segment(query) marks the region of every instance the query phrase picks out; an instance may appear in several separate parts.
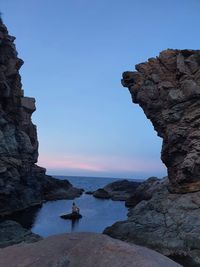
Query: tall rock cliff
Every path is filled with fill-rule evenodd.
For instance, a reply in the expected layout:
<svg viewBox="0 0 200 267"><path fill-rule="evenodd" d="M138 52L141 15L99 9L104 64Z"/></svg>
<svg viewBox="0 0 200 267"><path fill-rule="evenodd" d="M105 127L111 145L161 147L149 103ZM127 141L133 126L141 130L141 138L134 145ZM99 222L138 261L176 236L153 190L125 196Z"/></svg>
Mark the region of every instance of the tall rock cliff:
<svg viewBox="0 0 200 267"><path fill-rule="evenodd" d="M19 72L20 67L23 65L23 60L17 57L17 53L14 43L15 37L9 35L6 27L0 19L0 214L9 213L15 210L22 209L40 202L44 199L69 198L80 195L80 190L74 189L68 181L60 181L45 175L45 169L40 167L35 164L38 158L38 143L36 127L31 120L31 116L35 109L35 98L25 97L22 89L21 78Z"/></svg>
<svg viewBox="0 0 200 267"><path fill-rule="evenodd" d="M148 59L148 62L143 63L136 65L136 71L123 73L122 84L129 89L134 103L138 103L142 108L147 116L151 121L158 134L163 140L161 156L162 160L167 167L168 171L168 176L172 185L171 191L181 193L192 192L200 190L200 50L175 50L169 49L160 53L158 57Z"/></svg>
<svg viewBox="0 0 200 267"><path fill-rule="evenodd" d="M106 228L104 232L113 237L149 247L175 259L185 266L200 266L200 215L199 211L200 203L200 50L170 50L162 51L157 58L151 58L146 62L135 66L137 71L131 72L125 72L123 75L122 84L129 89L132 96L133 102L140 105L152 123L159 136L163 138L163 143L161 155L163 161L167 167L169 180L166 178L162 180L154 179L150 179L146 181L138 187L128 203L132 207L129 211L127 220L116 223L110 227Z"/></svg>

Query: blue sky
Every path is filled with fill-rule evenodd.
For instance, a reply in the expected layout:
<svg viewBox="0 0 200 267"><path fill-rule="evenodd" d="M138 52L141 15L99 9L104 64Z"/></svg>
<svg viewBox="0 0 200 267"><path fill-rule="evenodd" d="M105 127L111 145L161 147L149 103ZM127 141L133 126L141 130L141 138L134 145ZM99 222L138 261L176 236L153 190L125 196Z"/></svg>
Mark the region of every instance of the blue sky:
<svg viewBox="0 0 200 267"><path fill-rule="evenodd" d="M0 9L3 14L3 19L9 30L10 34L17 37L15 42L20 56L25 62L21 70L23 87L26 96L35 96L37 109L33 116L33 121L37 126L40 145L39 152L39 164L47 168L49 174L103 176L117 177L144 178L152 175L161 176L166 175L166 170L160 160L161 140L156 134L151 124L137 105L132 104L130 95L127 89L123 88L120 81L122 72L128 70L134 70L134 65L158 55L160 51L169 48L183 48L200 49L200 38L198 31L200 24L199 14L200 6L200 0L171 0L167 1L155 0L76 0L27 0L1 0Z"/></svg>

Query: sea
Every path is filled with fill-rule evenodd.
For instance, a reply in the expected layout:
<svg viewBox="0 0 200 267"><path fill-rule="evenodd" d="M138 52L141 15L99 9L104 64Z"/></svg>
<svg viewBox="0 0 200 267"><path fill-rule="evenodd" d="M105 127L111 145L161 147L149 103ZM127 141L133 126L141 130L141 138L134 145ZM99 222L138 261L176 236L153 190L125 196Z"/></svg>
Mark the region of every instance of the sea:
<svg viewBox="0 0 200 267"><path fill-rule="evenodd" d="M106 227L110 226L117 221L126 220L128 210L125 206L125 201L114 201L110 200L98 199L90 195L83 193L81 197L74 199L76 200L65 200L49 201L43 204L41 208L37 209L32 215L31 224L31 231L43 237L46 237L57 234L75 232L92 232L101 233ZM57 176L53 176L60 179L66 179L70 181L74 186L78 188L82 188L86 191L93 191L119 179L115 178L86 177L79 177ZM74 222L60 218L60 215L72 212L71 211L71 207L73 202L74 201L79 208L80 208L80 212L83 217L79 221Z"/></svg>

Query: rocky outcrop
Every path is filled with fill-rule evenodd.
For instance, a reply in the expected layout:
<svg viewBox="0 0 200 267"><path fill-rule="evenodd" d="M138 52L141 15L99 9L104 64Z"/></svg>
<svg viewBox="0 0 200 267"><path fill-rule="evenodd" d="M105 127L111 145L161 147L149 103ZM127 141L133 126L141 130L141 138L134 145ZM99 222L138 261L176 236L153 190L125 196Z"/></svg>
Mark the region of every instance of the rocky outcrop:
<svg viewBox="0 0 200 267"><path fill-rule="evenodd" d="M175 50L169 49L160 53L158 57L148 59L148 62L143 63L136 65L136 71L123 73L122 84L129 89L134 103L138 103L142 108L147 116L151 121L158 134L163 140L161 156L162 160L168 168L168 176L172 185L171 190L174 192L186 193L200 190L200 134L199 130L200 124L200 50Z"/></svg>
<svg viewBox="0 0 200 267"><path fill-rule="evenodd" d="M145 181L140 184L136 189L134 193L125 201L125 205L128 207L133 207L137 205L137 204L143 200L147 200L151 199L153 195L157 190L160 185L160 179L159 179L156 177L150 177Z"/></svg>
<svg viewBox="0 0 200 267"><path fill-rule="evenodd" d="M42 186L43 198L45 200L50 200L69 199L74 199L75 197L79 197L83 192L84 190L73 187L71 183L67 180L62 180L54 178L51 177L46 175L42 182Z"/></svg>
<svg viewBox="0 0 200 267"><path fill-rule="evenodd" d="M38 143L36 127L31 120L31 116L35 109L35 98L25 97L21 82L19 70L23 63L23 61L17 57L17 53L14 43L15 38L9 35L7 29L0 18L0 215L10 213L15 210L19 210L42 202L42 200L59 198L59 189L62 196L68 197L67 191L70 190L70 198L81 195L81 191L72 193L72 185L67 181L59 181L45 175L45 169L36 165L38 157Z"/></svg>
<svg viewBox="0 0 200 267"><path fill-rule="evenodd" d="M167 256L187 262L186 266L200 266L200 211L199 213L200 205L200 191L186 194L180 194L170 193L168 189L169 183L166 178L157 183L157 188L150 200L144 200L129 210L127 221L118 222L111 226L105 229L104 233L116 238L151 248Z"/></svg>
<svg viewBox="0 0 200 267"><path fill-rule="evenodd" d="M121 180L110 183L103 188L101 188L97 190L93 193L93 196L99 198L107 199L112 198L110 199L115 200L124 201L128 199L133 195L135 191L141 183L141 182L130 181L126 180Z"/></svg>
<svg viewBox="0 0 200 267"><path fill-rule="evenodd" d="M7 266L11 267L20 266L26 267L30 266L34 267L45 266L74 267L95 267L93 266L102 267L119 267L123 266L136 267L142 266L143 267L178 267L180 265L158 253L143 247L130 244L117 240L111 238L101 234L89 233L75 233L71 234L66 234L50 237L36 243L30 244L21 244L2 249L0 249L0 266Z"/></svg>
<svg viewBox="0 0 200 267"><path fill-rule="evenodd" d="M24 228L18 223L14 221L8 220L7 221L1 222L0 225L0 248L2 248L13 245L19 243L23 242L28 243L36 242L42 239L39 235L32 233L31 231Z"/></svg>
<svg viewBox="0 0 200 267"><path fill-rule="evenodd" d="M108 192L102 188L101 188L97 189L97 190L93 192L93 196L97 198L106 199L110 199L110 196Z"/></svg>

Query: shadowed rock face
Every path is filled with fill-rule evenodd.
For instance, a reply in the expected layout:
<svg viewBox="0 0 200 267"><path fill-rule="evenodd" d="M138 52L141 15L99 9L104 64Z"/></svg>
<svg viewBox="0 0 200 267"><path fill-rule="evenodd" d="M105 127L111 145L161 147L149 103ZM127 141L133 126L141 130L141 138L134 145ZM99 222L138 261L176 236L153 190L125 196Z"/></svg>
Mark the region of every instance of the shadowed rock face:
<svg viewBox="0 0 200 267"><path fill-rule="evenodd" d="M168 179L165 178L158 181L147 180L137 189L137 193L135 201L137 205L129 209L128 218L126 221L120 221L105 229L104 232L112 237L148 247L172 258L175 259L184 266L196 267L200 265L200 214L199 210L200 206L200 191L184 194L169 193L168 188ZM142 201L138 203L139 189L141 192ZM143 198L147 196L147 201Z"/></svg>
<svg viewBox="0 0 200 267"><path fill-rule="evenodd" d="M9 35L5 26L0 18L0 214L12 212L14 210L22 209L40 202L44 199L53 199L62 197L67 197L66 191L70 188L70 198L74 196L80 195L80 191L73 192L71 184L67 181L61 181L45 176L45 169L36 165L38 154L38 143L36 127L31 120L31 116L35 109L35 98L24 97L19 70L24 61L18 58L14 43L15 38Z"/></svg>
<svg viewBox="0 0 200 267"><path fill-rule="evenodd" d="M93 196L97 198L109 199L110 198L113 200L125 201L126 200L131 196L132 196L138 187L141 183L142 182L129 181L125 179L123 180L121 180L113 182L108 184L103 188L101 188L93 192Z"/></svg>
<svg viewBox="0 0 200 267"><path fill-rule="evenodd" d="M122 84L129 89L134 103L138 103L144 111L148 119L150 119L159 136L163 138L163 143L162 147L161 158L168 170L168 176L172 185L171 190L174 192L186 193L200 190L200 98L200 50L169 50L162 51L159 56L155 58L150 58L147 62L136 65L136 71L132 72L125 72L123 75Z"/></svg>

